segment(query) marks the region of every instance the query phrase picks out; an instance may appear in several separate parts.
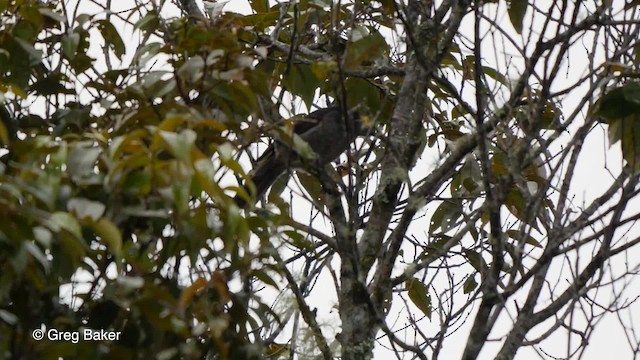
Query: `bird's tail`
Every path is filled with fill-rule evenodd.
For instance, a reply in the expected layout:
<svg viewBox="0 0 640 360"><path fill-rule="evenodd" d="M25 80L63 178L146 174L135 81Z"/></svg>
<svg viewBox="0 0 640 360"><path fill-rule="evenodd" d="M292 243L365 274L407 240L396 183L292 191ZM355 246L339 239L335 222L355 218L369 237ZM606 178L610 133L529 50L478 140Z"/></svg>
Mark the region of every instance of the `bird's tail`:
<svg viewBox="0 0 640 360"><path fill-rule="evenodd" d="M273 158L268 160L258 166L255 172L251 177L251 181L254 185L256 190L254 199L260 199L277 179L286 169L286 167L284 163ZM234 198L235 203L241 208L246 208L248 204L246 200L238 195L237 194ZM248 194L252 194L252 193L246 181L243 187Z"/></svg>

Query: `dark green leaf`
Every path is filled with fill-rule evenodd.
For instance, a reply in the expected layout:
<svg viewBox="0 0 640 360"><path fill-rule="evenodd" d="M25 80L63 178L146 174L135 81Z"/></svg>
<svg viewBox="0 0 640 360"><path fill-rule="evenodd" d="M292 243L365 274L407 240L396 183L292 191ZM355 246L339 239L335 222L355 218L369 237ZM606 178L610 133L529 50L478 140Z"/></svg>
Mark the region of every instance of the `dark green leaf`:
<svg viewBox="0 0 640 360"><path fill-rule="evenodd" d="M622 86L611 90L599 99L598 103L597 114L608 120L612 120L621 119L635 113L640 113L640 82L630 82Z"/></svg>
<svg viewBox="0 0 640 360"><path fill-rule="evenodd" d="M510 0L508 4L508 11L509 17L511 22L518 34L522 33L524 17L526 13L528 5L528 0Z"/></svg>
<svg viewBox="0 0 640 360"><path fill-rule="evenodd" d="M478 284L473 275L468 277L465 281L463 285L463 294L467 294L471 292L477 288Z"/></svg>
<svg viewBox="0 0 640 360"><path fill-rule="evenodd" d="M408 296L417 307L423 312L425 316L429 319L431 318L432 309L431 300L429 295L427 286L421 281L418 279L414 278L406 281L406 285L408 292Z"/></svg>
<svg viewBox="0 0 640 360"><path fill-rule="evenodd" d="M524 234L524 236L521 236L521 232L517 230L507 230L505 233L511 238L519 242L520 241L524 240L524 243L535 246L535 247L542 248L542 247L539 241L529 234Z"/></svg>
<svg viewBox="0 0 640 360"><path fill-rule="evenodd" d="M436 230L441 229L443 233L450 230L457 225L457 221L462 217L462 204L460 200L455 199L451 199L442 202L435 211L431 218L429 231L432 235Z"/></svg>
<svg viewBox="0 0 640 360"><path fill-rule="evenodd" d="M479 253L472 250L464 250L465 257L466 257L470 265L477 271L481 274L485 274L487 266L483 258L482 257Z"/></svg>
<svg viewBox="0 0 640 360"><path fill-rule="evenodd" d="M62 38L62 49L63 53L67 59L74 59L76 55L78 48L80 40L80 34L75 32L71 32L73 33L65 34Z"/></svg>
<svg viewBox="0 0 640 360"><path fill-rule="evenodd" d="M124 55L126 49L123 40L114 26L110 21L105 19L96 21L103 37L107 45L111 48L118 59L121 59L122 55Z"/></svg>
<svg viewBox="0 0 640 360"><path fill-rule="evenodd" d="M257 13L263 13L268 11L269 9L269 5L268 0L250 0L251 6L253 10Z"/></svg>
<svg viewBox="0 0 640 360"><path fill-rule="evenodd" d="M290 72L285 80L285 83L289 91L296 95L300 96L305 103L307 107L311 108L316 91L320 84L313 72L310 65L302 64L293 64L290 69Z"/></svg>
<svg viewBox="0 0 640 360"><path fill-rule="evenodd" d="M311 199L318 208L323 209L326 204L325 195L322 186L316 177L310 175L304 172L297 172L296 175L304 189L306 190L309 195Z"/></svg>
<svg viewBox="0 0 640 360"><path fill-rule="evenodd" d="M365 65L371 65L373 61L374 61L382 56L386 56L389 51L389 47L383 36L379 32L375 31L370 34L358 39L355 41L348 44L345 60L345 66L347 69L356 68Z"/></svg>

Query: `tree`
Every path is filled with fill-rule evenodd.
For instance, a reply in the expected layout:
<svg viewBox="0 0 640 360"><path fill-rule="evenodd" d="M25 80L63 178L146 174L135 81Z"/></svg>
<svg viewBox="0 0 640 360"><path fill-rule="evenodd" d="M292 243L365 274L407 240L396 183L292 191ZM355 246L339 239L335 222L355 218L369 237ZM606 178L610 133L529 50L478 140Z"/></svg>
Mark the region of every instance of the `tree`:
<svg viewBox="0 0 640 360"><path fill-rule="evenodd" d="M580 357L595 349L589 343L601 319L617 319L631 355L640 349L633 324L635 256L640 238L634 226L640 214L637 203L640 160L639 3L544 1L304 1L285 3L251 0L247 12L223 11L220 4L190 0L117 2L0 0L0 217L0 351L6 358L66 357L255 359L260 358L368 359L373 357L448 358ZM285 173L256 207L241 211L232 198L252 186L248 172L267 142L274 140L291 147L303 160L315 156L302 139L288 131L294 116L333 104L357 112L370 131L355 142L337 166L309 167ZM60 340L84 329L121 332L118 339ZM612 151L600 147L604 130ZM40 329L46 329L43 341L35 338Z"/></svg>

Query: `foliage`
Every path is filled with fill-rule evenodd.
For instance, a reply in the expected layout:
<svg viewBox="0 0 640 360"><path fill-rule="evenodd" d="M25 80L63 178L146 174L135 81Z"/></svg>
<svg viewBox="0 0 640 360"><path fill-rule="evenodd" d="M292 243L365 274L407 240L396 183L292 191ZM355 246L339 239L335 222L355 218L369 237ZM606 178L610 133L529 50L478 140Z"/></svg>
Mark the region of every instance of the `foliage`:
<svg viewBox="0 0 640 360"><path fill-rule="evenodd" d="M158 1L136 1L131 8L107 8L111 3L0 0L0 281L0 356L10 358L179 358L242 359L308 357L355 359L371 358L378 335L395 352L407 351L420 358L436 357L459 326L467 326L463 358L476 359L504 310L513 318L496 354L502 358L513 358L535 326L551 321L549 334L562 327L580 333L566 318L599 288L610 258L637 245L637 234L619 236L638 216L627 206L636 195L640 162L640 95L637 36L625 36L602 64L590 64L591 73L558 90L556 83L572 42L598 28L610 33L638 8L615 9L607 5L551 5L547 15L527 1L446 2L304 1L277 4L264 0L250 0L250 14L222 11L210 2L201 11L194 1L180 0L177 8ZM334 102L358 111L371 133L355 143L342 165L324 169L329 177L317 177L317 168L285 175L257 208L242 210L233 202L260 145L267 138L281 138L295 115ZM574 206L570 188L582 146L594 127L606 126L612 146L619 142L624 161L611 185L587 207ZM473 20L500 32L522 56L514 71L509 60L489 57L479 26L465 34L461 23ZM120 331L117 341L36 341L31 332L41 328L72 332L88 329ZM588 246L595 255L584 264L574 261L571 278L540 300L548 269L561 258L576 259ZM340 327L323 324L324 311L310 300L333 293ZM566 112L561 101L589 79L591 85L573 111ZM399 311L416 334L401 340L388 315ZM531 12L548 20L538 33ZM511 25L489 18L505 10ZM316 283L332 279L336 289L322 290ZM525 46L512 39L538 35ZM637 35L637 23L619 31ZM287 197L287 187L304 195ZM586 348L586 340L567 356ZM577 116L589 107L582 124ZM430 155L438 164L424 164Z"/></svg>

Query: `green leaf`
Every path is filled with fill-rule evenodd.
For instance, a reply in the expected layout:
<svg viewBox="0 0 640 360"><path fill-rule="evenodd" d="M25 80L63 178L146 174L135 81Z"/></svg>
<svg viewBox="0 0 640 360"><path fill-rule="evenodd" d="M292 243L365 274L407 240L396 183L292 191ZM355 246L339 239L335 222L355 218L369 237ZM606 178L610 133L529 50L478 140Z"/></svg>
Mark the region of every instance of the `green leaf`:
<svg viewBox="0 0 640 360"><path fill-rule="evenodd" d="M122 286L124 289L133 290L142 288L145 284L145 282L144 278L137 276L119 276L116 280L118 284Z"/></svg>
<svg viewBox="0 0 640 360"><path fill-rule="evenodd" d="M185 160L189 157L194 146L197 135L193 130L189 129L185 129L179 134L173 132L159 131L160 136L168 146L168 147L172 154L176 159Z"/></svg>
<svg viewBox="0 0 640 360"><path fill-rule="evenodd" d="M279 290L278 284L266 271L262 270L254 270L252 273L253 277L254 276L264 283L273 287L274 289Z"/></svg>
<svg viewBox="0 0 640 360"><path fill-rule="evenodd" d="M81 227L76 218L70 214L65 212L56 212L51 215L49 219L48 224L50 229L55 232L59 232L63 229L78 239L82 239Z"/></svg>
<svg viewBox="0 0 640 360"><path fill-rule="evenodd" d="M57 22L62 23L66 22L66 16L65 16L50 9L45 7L39 7L38 10L39 11L41 15L45 16Z"/></svg>
<svg viewBox="0 0 640 360"><path fill-rule="evenodd" d="M504 75L493 68L487 66L483 66L482 68L484 73L491 78L497 81L503 85L508 86L508 81L506 77Z"/></svg>
<svg viewBox="0 0 640 360"><path fill-rule="evenodd" d="M59 234L59 243L65 254L64 257L64 261L68 267L67 270L73 272L81 260L86 254L87 246L82 237L82 229L76 218L70 214L65 212L56 212L50 216L46 224L51 231ZM62 260L62 258L54 256L54 259Z"/></svg>
<svg viewBox="0 0 640 360"><path fill-rule="evenodd" d="M304 235L300 232L293 230L284 230L282 233L288 237L290 242L297 248L303 250L310 251L314 251L315 247L314 243L311 241Z"/></svg>
<svg viewBox="0 0 640 360"><path fill-rule="evenodd" d="M471 266L477 271L481 274L484 274L487 267L486 263L482 257L479 253L472 250L464 250L464 254L468 261Z"/></svg>
<svg viewBox="0 0 640 360"><path fill-rule="evenodd" d="M408 290L408 295L411 300L424 314L427 318L431 319L432 309L431 300L429 295L427 286L421 281L418 279L414 278L406 281L406 286Z"/></svg>
<svg viewBox="0 0 640 360"><path fill-rule="evenodd" d="M380 109L381 103L381 93L378 88L368 81L358 78L350 78L345 81L345 86L347 90L348 97L347 101L349 107L354 107L358 105L366 104L368 112L375 115Z"/></svg>
<svg viewBox="0 0 640 360"><path fill-rule="evenodd" d="M379 32L376 31L366 36L360 38L348 44L345 60L345 67L348 69L356 68L363 65L367 65L379 58L386 55L389 51L389 47L383 36ZM367 28L359 28L363 30Z"/></svg>
<svg viewBox="0 0 640 360"><path fill-rule="evenodd" d="M433 237L432 241L428 243L424 250L420 256L420 260L422 260L429 256L433 254L437 254L452 237L445 235L439 235L441 236Z"/></svg>
<svg viewBox="0 0 640 360"><path fill-rule="evenodd" d="M435 211L431 218L429 231L432 235L439 227L444 232L451 230L456 225L458 220L462 217L462 204L460 200L454 199L450 199L442 202Z"/></svg>
<svg viewBox="0 0 640 360"><path fill-rule="evenodd" d="M71 95L76 94L74 90L66 88L64 84L67 82L67 78L59 72L53 72L47 76L31 85L30 90L35 91L39 95L48 96L46 95L67 94Z"/></svg>
<svg viewBox="0 0 640 360"><path fill-rule="evenodd" d="M520 220L533 227L534 229L539 230L539 226L534 215L536 214L528 214L525 212L527 203L525 198L518 187L513 186L511 190L508 194L504 202L504 204L510 212Z"/></svg>
<svg viewBox="0 0 640 360"><path fill-rule="evenodd" d="M80 34L76 33L77 32L73 32L64 36L63 36L61 41L62 45L62 51L66 58L71 60L75 58L80 41Z"/></svg>
<svg viewBox="0 0 640 360"><path fill-rule="evenodd" d="M268 11L269 9L269 5L268 0L250 0L251 6L253 10L257 13L263 13Z"/></svg>
<svg viewBox="0 0 640 360"><path fill-rule="evenodd" d="M92 201L88 199L84 198L71 198L67 203L67 207L69 211L82 221L96 221L103 216L106 207L103 203Z"/></svg>
<svg viewBox="0 0 640 360"><path fill-rule="evenodd" d="M159 17L157 11L149 11L139 20L135 24L133 29L138 29L146 31L152 31L158 28L159 24Z"/></svg>
<svg viewBox="0 0 640 360"><path fill-rule="evenodd" d="M6 145L10 143L10 138L9 133L7 130L7 129L2 121L0 121L0 140L1 144Z"/></svg>
<svg viewBox="0 0 640 360"><path fill-rule="evenodd" d="M126 49L123 41L117 30L111 22L105 19L96 21L98 27L107 45L111 48L118 59L121 59L124 54Z"/></svg>
<svg viewBox="0 0 640 360"><path fill-rule="evenodd" d="M178 70L178 74L182 80L188 81L193 83L197 82L201 79L203 75L203 71L205 67L205 60L200 56L194 56L185 61L184 63Z"/></svg>
<svg viewBox="0 0 640 360"><path fill-rule="evenodd" d="M509 17L511 22L518 34L522 34L523 24L523 20L527 10L529 0L510 0L508 4L508 11Z"/></svg>
<svg viewBox="0 0 640 360"><path fill-rule="evenodd" d="M92 222L91 226L96 234L98 235L111 251L115 256L120 256L122 247L122 237L120 231L116 225L112 223L109 219L103 217L96 222Z"/></svg>
<svg viewBox="0 0 640 360"><path fill-rule="evenodd" d="M601 116L607 120L614 120L621 119L635 113L640 113L640 82L630 82L622 86L612 89L599 99L596 114Z"/></svg>
<svg viewBox="0 0 640 360"><path fill-rule="evenodd" d="M9 311L0 309L0 319L11 326L12 326L18 322L19 318L15 315Z"/></svg>
<svg viewBox="0 0 640 360"><path fill-rule="evenodd" d="M30 256L38 262L46 272L49 272L51 265L51 263L47 257L44 253L35 243L31 242L24 242L23 245L24 248Z"/></svg>
<svg viewBox="0 0 640 360"><path fill-rule="evenodd" d="M521 236L521 232L517 230L507 230L505 233L511 238L517 241L521 241L524 240L524 243L531 245L535 247L542 248L542 247L539 241L529 234L525 234Z"/></svg>
<svg viewBox="0 0 640 360"><path fill-rule="evenodd" d="M30 59L20 59L21 61L28 60L28 65L35 65L40 64L43 56L43 52L34 48L34 46L28 42L20 38L16 37L14 39L17 43L28 55Z"/></svg>
<svg viewBox="0 0 640 360"><path fill-rule="evenodd" d="M271 202L275 202L286 188L289 182L291 176L289 172L285 172L278 177L271 187L269 191L268 200Z"/></svg>
<svg viewBox="0 0 640 360"><path fill-rule="evenodd" d="M316 91L320 84L313 72L310 65L302 64L293 64L288 75L285 80L285 84L290 92L301 97L308 108L311 108Z"/></svg>
<svg viewBox="0 0 640 360"><path fill-rule="evenodd" d="M465 281L463 285L463 294L467 294L471 292L477 288L478 284L473 275L468 277Z"/></svg>
<svg viewBox="0 0 640 360"><path fill-rule="evenodd" d="M293 134L290 145L293 150L302 157L303 161L308 161L306 162L312 163L317 157L317 155L308 143L297 134Z"/></svg>
<svg viewBox="0 0 640 360"><path fill-rule="evenodd" d="M611 125L609 131L617 131L621 137L621 144L623 157L630 166L636 170L640 170L640 112L628 116L625 118L618 121ZM616 130L612 128L618 128Z"/></svg>
<svg viewBox="0 0 640 360"><path fill-rule="evenodd" d="M98 158L102 151L100 147L95 147L88 145L82 145L72 148L66 163L69 175L71 175L74 180L79 180L93 173Z"/></svg>
<svg viewBox="0 0 640 360"><path fill-rule="evenodd" d="M297 172L296 174L303 188L306 190L315 206L319 208L319 209L323 209L326 204L325 194L323 190L322 186L316 177L310 175L304 172Z"/></svg>
<svg viewBox="0 0 640 360"><path fill-rule="evenodd" d="M318 79L322 80L326 80L332 72L336 70L337 66L337 62L332 59L327 60L317 61L311 65L311 69L313 73ZM347 81L351 79L350 77Z"/></svg>
<svg viewBox="0 0 640 360"><path fill-rule="evenodd" d="M144 67L148 61L152 59L160 52L162 48L162 44L157 42L152 42L144 45L138 48L135 53L134 58L138 62L140 67Z"/></svg>

